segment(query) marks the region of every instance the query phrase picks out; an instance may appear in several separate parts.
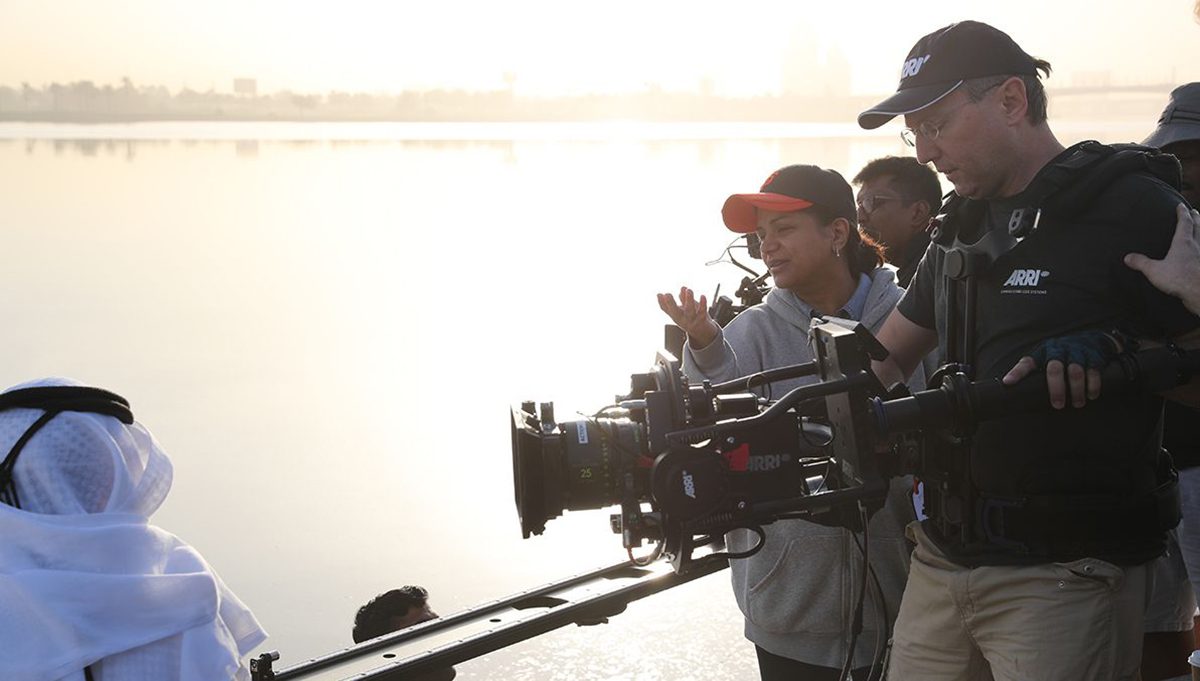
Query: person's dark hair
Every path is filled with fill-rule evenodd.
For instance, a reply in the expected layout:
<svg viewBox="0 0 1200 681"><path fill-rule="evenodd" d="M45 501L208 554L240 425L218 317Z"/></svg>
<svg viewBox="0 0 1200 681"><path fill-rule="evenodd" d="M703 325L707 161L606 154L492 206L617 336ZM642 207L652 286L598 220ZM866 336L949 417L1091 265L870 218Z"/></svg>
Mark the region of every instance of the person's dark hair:
<svg viewBox="0 0 1200 681"><path fill-rule="evenodd" d="M378 595L357 610L352 633L354 642L359 643L392 632L391 621L393 617L402 617L412 608L422 608L427 604L428 592L423 587L407 585Z"/></svg>
<svg viewBox="0 0 1200 681"><path fill-rule="evenodd" d="M910 204L915 201L923 201L927 203L931 215L936 214L941 205L942 191L940 183L934 170L910 156L887 156L870 161L852 180L853 185L860 185L887 177L891 178L891 184L898 192L906 203Z"/></svg>
<svg viewBox="0 0 1200 681"><path fill-rule="evenodd" d="M1048 103L1045 89L1041 81L1041 77L1049 77L1051 70L1051 66L1047 60L1032 58L1036 69L1045 75L1008 75L988 76L966 80L962 87L972 102L980 101L987 92L1005 82L1010 78L1017 77L1021 79L1025 86L1028 105L1026 117L1034 126L1046 121L1047 117Z"/></svg>
<svg viewBox="0 0 1200 681"><path fill-rule="evenodd" d="M849 268L850 273L853 278L857 279L860 274L867 273L883 265L884 261L884 251L882 247L868 236L861 234L857 226L857 218L847 218L850 225L846 245L842 252L842 256ZM815 204L804 212L812 214L821 225L828 225L839 217L847 217L842 215L837 215L834 211L819 204Z"/></svg>

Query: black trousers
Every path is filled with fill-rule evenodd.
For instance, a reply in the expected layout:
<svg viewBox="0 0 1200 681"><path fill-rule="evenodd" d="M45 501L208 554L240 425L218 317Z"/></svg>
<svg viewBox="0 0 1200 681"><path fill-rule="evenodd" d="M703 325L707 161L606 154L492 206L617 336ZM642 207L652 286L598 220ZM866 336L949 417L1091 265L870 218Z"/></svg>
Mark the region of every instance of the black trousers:
<svg viewBox="0 0 1200 681"><path fill-rule="evenodd" d="M830 668L810 664L772 654L756 645L761 681L839 681L840 668ZM870 670L867 666L852 670L851 674L854 681L867 681ZM881 674L876 673L875 678L880 678Z"/></svg>

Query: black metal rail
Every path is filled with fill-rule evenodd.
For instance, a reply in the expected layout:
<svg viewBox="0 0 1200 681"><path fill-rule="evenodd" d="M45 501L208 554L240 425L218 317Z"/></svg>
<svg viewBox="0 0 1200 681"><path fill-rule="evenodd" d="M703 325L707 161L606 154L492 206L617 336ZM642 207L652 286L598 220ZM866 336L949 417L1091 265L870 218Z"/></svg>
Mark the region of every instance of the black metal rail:
<svg viewBox="0 0 1200 681"><path fill-rule="evenodd" d="M627 562L571 577L487 603L275 671L272 666L279 658L278 653L266 653L251 661L252 681L321 681L348 680L396 681L417 674L458 664L569 624L598 624L623 611L628 603L724 569L728 565L724 560L701 563L684 575L676 574L666 560L660 559L642 568Z"/></svg>

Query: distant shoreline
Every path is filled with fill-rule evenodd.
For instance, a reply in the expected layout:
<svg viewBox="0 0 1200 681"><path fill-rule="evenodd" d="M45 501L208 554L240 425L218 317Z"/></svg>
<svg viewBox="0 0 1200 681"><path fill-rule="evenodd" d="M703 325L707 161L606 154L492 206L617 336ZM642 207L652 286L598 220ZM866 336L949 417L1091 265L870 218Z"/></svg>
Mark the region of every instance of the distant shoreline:
<svg viewBox="0 0 1200 681"><path fill-rule="evenodd" d="M279 123L296 124L479 124L623 124L628 123L658 125L674 124L689 125L828 125L855 124L856 116L811 118L790 118L779 116L766 116L759 118L737 118L725 117L659 118L635 116L601 116L564 119L560 118L514 117L510 118L452 117L373 117L369 116L311 117L268 115L231 117L188 113L175 114L117 115L102 116L68 113L53 115L0 113L0 124L40 124L94 126L151 123L224 123L247 124ZM1092 110L1081 116L1083 112L1073 111L1067 113L1051 111L1051 118L1058 120L1086 120L1100 122L1142 121L1155 118L1161 106L1141 110Z"/></svg>
<svg viewBox="0 0 1200 681"><path fill-rule="evenodd" d="M283 119L243 120L219 119L208 120L180 117L151 119L86 121L68 120L0 121L0 145L17 141L92 144L180 141L211 142L378 142L401 141L420 143L635 141L687 142L860 139L894 137L898 143L897 124L863 131L853 119L834 121L647 121L623 119L583 121L495 121L287 120ZM1142 138L1151 126L1147 116L1122 116L1116 117L1074 116L1055 119L1056 130L1070 138L1093 138L1108 141L1128 141Z"/></svg>
<svg viewBox="0 0 1200 681"><path fill-rule="evenodd" d="M321 95L280 94L244 97L187 91L173 96L162 88L98 89L89 83L24 90L0 86L0 123L121 124L152 122L323 123L591 123L614 121L634 121L650 123L825 123L850 122L885 95L787 95L732 98L661 92L626 95L590 95L564 98L526 99L504 92L431 92L386 96L337 94ZM1049 91L1051 117L1115 119L1157 117L1171 87L1165 84L1151 86L1070 88Z"/></svg>
<svg viewBox="0 0 1200 681"><path fill-rule="evenodd" d="M265 114L236 116L189 112L171 113L105 114L77 112L0 112L0 123L118 124L154 122L315 123L469 123L478 124L501 123L597 123L634 121L648 123L712 123L716 124L739 123L801 123L830 124L854 122L853 115L835 121L829 117L798 117L782 116L775 112L767 112L757 117L703 116L677 117L647 116L634 113L571 117L516 115L505 117L483 117L466 114L451 116L310 115Z"/></svg>

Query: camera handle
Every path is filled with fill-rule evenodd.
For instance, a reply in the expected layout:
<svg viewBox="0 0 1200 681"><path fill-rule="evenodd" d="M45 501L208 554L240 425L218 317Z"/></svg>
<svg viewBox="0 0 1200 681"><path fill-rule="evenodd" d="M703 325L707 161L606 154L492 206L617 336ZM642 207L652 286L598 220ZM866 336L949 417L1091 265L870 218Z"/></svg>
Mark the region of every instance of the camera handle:
<svg viewBox="0 0 1200 681"><path fill-rule="evenodd" d="M998 379L970 383L962 372L945 376L941 386L916 393L908 397L890 400L874 399L872 405L876 431L880 437L919 430L951 428L957 430L966 430L981 421L1045 409L1048 402L1048 388L1042 374L1036 374L1014 385L1005 385ZM1174 346L1160 346L1120 355L1101 371L1102 398L1136 389L1157 393L1179 385L1200 372L1200 350L1182 350Z"/></svg>

